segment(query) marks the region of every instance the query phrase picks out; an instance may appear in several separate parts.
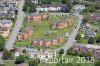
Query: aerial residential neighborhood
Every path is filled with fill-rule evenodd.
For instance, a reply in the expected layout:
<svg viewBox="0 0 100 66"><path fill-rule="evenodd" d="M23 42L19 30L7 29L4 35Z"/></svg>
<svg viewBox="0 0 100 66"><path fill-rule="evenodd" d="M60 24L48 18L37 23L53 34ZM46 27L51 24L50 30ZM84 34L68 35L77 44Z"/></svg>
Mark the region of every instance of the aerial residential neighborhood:
<svg viewBox="0 0 100 66"><path fill-rule="evenodd" d="M100 66L100 1L98 0L0 0L0 66Z"/></svg>

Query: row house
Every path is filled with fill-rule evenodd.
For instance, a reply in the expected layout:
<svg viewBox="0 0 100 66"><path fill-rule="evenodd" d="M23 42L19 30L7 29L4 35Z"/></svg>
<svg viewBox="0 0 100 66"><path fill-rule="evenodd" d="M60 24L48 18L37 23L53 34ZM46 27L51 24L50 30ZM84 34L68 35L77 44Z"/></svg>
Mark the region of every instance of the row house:
<svg viewBox="0 0 100 66"><path fill-rule="evenodd" d="M93 20L100 20L100 13L91 13L89 18Z"/></svg>
<svg viewBox="0 0 100 66"><path fill-rule="evenodd" d="M80 44L74 44L72 47L72 48L74 51L83 52L88 52L88 51L92 52L95 59L100 59L100 46L93 45L89 45L88 43L88 45Z"/></svg>
<svg viewBox="0 0 100 66"><path fill-rule="evenodd" d="M37 8L38 11L42 11L43 13L43 11L48 12L55 12L53 11L62 12L68 12L69 10L68 4L42 4L41 6Z"/></svg>
<svg viewBox="0 0 100 66"><path fill-rule="evenodd" d="M70 18L67 19L63 21L57 22L53 22L49 25L53 28L63 28L71 25L72 23L72 19Z"/></svg>
<svg viewBox="0 0 100 66"><path fill-rule="evenodd" d="M31 41L31 45L34 46L53 46L64 42L64 36L57 36L57 38L52 38L54 39L49 38L51 39L43 38L35 38Z"/></svg>
<svg viewBox="0 0 100 66"><path fill-rule="evenodd" d="M17 39L20 40L28 40L33 34L33 28L31 27L30 27L26 28L27 29L23 32L20 32L18 35Z"/></svg>
<svg viewBox="0 0 100 66"><path fill-rule="evenodd" d="M9 28L3 27L4 28L0 28L0 35L1 35L5 38L9 35L10 31L9 32Z"/></svg>
<svg viewBox="0 0 100 66"><path fill-rule="evenodd" d="M44 59L55 58L56 56L56 51L52 50L42 51L40 51L28 50L28 54L30 58L35 58Z"/></svg>
<svg viewBox="0 0 100 66"><path fill-rule="evenodd" d="M12 21L10 20L0 20L0 27L5 27L10 28L12 25Z"/></svg>
<svg viewBox="0 0 100 66"><path fill-rule="evenodd" d="M26 17L26 21L30 21L28 22L32 21L37 22L45 20L48 20L49 16L49 14L42 13L40 14L32 14Z"/></svg>

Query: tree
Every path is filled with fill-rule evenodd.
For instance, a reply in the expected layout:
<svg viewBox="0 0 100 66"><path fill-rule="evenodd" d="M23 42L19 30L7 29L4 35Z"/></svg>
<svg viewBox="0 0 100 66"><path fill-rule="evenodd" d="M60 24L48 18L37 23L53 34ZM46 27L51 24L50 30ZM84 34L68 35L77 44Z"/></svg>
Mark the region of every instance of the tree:
<svg viewBox="0 0 100 66"><path fill-rule="evenodd" d="M5 41L4 36L3 38L0 34L0 51L3 51L5 47Z"/></svg>
<svg viewBox="0 0 100 66"><path fill-rule="evenodd" d="M15 10L15 14L17 15L18 14L18 10L16 8Z"/></svg>
<svg viewBox="0 0 100 66"><path fill-rule="evenodd" d="M67 4L68 5L68 9L65 9L65 12L69 12L72 8L73 5L72 5L71 0L61 0L61 1L63 4ZM69 10L68 10L69 9Z"/></svg>
<svg viewBox="0 0 100 66"><path fill-rule="evenodd" d="M64 49L61 48L59 52L59 54L63 54L64 53Z"/></svg>
<svg viewBox="0 0 100 66"><path fill-rule="evenodd" d="M14 57L13 53L7 50L4 50L3 54L2 59L6 60L10 60L14 58Z"/></svg>
<svg viewBox="0 0 100 66"><path fill-rule="evenodd" d="M74 56L78 56L79 54L79 52L77 51L72 51L72 55Z"/></svg>
<svg viewBox="0 0 100 66"><path fill-rule="evenodd" d="M73 50L71 48L67 50L67 54L70 55L72 55Z"/></svg>
<svg viewBox="0 0 100 66"><path fill-rule="evenodd" d="M81 57L85 57L85 53L83 52L81 52L79 56Z"/></svg>
<svg viewBox="0 0 100 66"><path fill-rule="evenodd" d="M100 43L100 35L98 38L97 36L96 43Z"/></svg>
<svg viewBox="0 0 100 66"><path fill-rule="evenodd" d="M23 9L23 11L27 11L28 7L28 5L24 4Z"/></svg>
<svg viewBox="0 0 100 66"><path fill-rule="evenodd" d="M92 52L89 52L89 51L85 53L85 57L87 60L91 60L92 55L93 56Z"/></svg>
<svg viewBox="0 0 100 66"><path fill-rule="evenodd" d="M89 44L93 44L94 42L94 38L92 37L90 37L88 41Z"/></svg>
<svg viewBox="0 0 100 66"><path fill-rule="evenodd" d="M36 4L31 2L31 0L25 0L25 5L24 3L23 11L27 12L26 11L32 12L31 13L36 11L37 4L36 6Z"/></svg>
<svg viewBox="0 0 100 66"><path fill-rule="evenodd" d="M38 61L35 59L30 59L28 63L29 65L30 66L38 66Z"/></svg>
<svg viewBox="0 0 100 66"><path fill-rule="evenodd" d="M26 53L26 49L25 50L24 48L23 53Z"/></svg>
<svg viewBox="0 0 100 66"><path fill-rule="evenodd" d="M20 55L20 56L16 58L15 63L17 64L24 63L25 59L26 58L22 55Z"/></svg>
<svg viewBox="0 0 100 66"><path fill-rule="evenodd" d="M81 40L81 35L79 34L77 34L75 38L77 41L78 42L82 41Z"/></svg>

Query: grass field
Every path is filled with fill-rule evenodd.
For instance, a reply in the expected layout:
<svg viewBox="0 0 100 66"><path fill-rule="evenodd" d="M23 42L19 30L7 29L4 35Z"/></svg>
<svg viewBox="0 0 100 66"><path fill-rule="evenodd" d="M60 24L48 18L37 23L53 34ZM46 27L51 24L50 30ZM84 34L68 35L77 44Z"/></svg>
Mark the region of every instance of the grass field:
<svg viewBox="0 0 100 66"><path fill-rule="evenodd" d="M13 60L4 60L4 62L5 66L15 66L15 65Z"/></svg>

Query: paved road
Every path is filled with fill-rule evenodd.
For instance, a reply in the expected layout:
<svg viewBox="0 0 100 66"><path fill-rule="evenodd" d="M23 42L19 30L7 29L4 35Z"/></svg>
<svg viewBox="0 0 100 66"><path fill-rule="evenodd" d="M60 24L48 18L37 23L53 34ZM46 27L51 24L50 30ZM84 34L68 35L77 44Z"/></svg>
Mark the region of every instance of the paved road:
<svg viewBox="0 0 100 66"><path fill-rule="evenodd" d="M65 55L67 50L74 44L76 35L77 35L79 29L82 22L83 16L78 14L74 14L78 17L79 17L76 27L76 29L74 29L72 33L71 33L65 46L61 48L65 49L63 50L65 51L63 55L61 56L64 57Z"/></svg>
<svg viewBox="0 0 100 66"><path fill-rule="evenodd" d="M13 45L16 39L17 35L19 32L19 31L21 28L24 17L24 14L22 10L23 9L23 5L25 1L23 0L21 0L18 8L19 9L18 12L17 20L14 28L12 32L10 37L6 43L6 48L9 50L13 48Z"/></svg>

